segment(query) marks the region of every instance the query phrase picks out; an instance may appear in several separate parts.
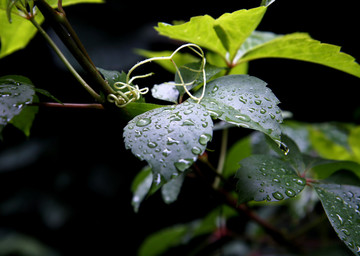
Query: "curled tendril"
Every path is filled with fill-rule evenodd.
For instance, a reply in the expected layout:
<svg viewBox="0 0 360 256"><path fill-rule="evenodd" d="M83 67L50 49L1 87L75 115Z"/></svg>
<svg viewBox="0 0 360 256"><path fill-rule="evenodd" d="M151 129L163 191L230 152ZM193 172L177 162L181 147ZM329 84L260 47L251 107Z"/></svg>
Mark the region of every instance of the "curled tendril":
<svg viewBox="0 0 360 256"><path fill-rule="evenodd" d="M135 79L148 77L154 74L150 73L143 75L135 76L130 78L131 73L138 67L144 64L154 61L166 60L170 60L174 66L177 74L181 82L174 85L178 86L182 86L187 94L191 98L199 103L202 99L204 97L206 85L206 73L205 71L206 59L203 51L198 45L189 43L190 44L185 44L177 48L170 56L164 57L155 57L147 59L136 64L130 69L126 77L126 82L116 82L114 86L116 90L113 94L109 94L107 98L109 102L114 103L118 107L124 107L130 103L140 99L141 95L148 93L149 89L145 88L139 89L138 85L131 86ZM185 83L180 71L177 65L173 59L174 55L176 55L182 48L189 48L202 58L201 65L199 70L196 70L186 67L189 71L202 73L203 79L203 89L202 93L200 97L194 97L186 87L195 84L196 80L190 81L192 82Z"/></svg>

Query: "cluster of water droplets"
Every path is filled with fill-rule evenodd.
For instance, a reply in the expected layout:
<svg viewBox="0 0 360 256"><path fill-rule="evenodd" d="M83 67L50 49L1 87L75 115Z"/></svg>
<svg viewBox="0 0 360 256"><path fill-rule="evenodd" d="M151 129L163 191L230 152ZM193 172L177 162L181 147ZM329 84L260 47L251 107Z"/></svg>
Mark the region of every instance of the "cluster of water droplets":
<svg viewBox="0 0 360 256"><path fill-rule="evenodd" d="M214 118L218 118L222 120L240 127L255 129L263 132L275 138L279 138L281 133L279 124L282 122L282 116L281 111L277 105L279 101L269 88L266 87L266 83L257 78L245 75L237 75L235 76L228 76L214 80L208 84L205 96L201 102L209 111Z"/></svg>
<svg viewBox="0 0 360 256"><path fill-rule="evenodd" d="M32 86L24 85L21 84L12 80L7 80L5 84L0 84L0 125L6 125L14 116L19 114L24 106L32 102L33 95L35 93Z"/></svg>
<svg viewBox="0 0 360 256"><path fill-rule="evenodd" d="M315 187L318 194L329 219L332 225L340 238L349 248L351 250L358 255L360 255L360 192L358 187L345 185L339 185L334 188L334 184L330 185L322 184Z"/></svg>
<svg viewBox="0 0 360 256"><path fill-rule="evenodd" d="M213 124L210 115L205 108L200 105L195 103L186 102L172 107L165 107L152 110L136 117L125 127L124 132L125 146L133 152L139 159L147 161L152 167L155 174L159 174L167 180L173 176L177 176L179 172L183 172L189 168L199 155L203 153L207 144L212 138L212 128Z"/></svg>

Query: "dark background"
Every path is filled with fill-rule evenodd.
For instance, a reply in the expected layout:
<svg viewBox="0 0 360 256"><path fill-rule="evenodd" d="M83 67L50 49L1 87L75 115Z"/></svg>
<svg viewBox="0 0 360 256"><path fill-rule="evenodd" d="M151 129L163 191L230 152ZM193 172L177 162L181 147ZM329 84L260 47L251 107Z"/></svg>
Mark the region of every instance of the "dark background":
<svg viewBox="0 0 360 256"><path fill-rule="evenodd" d="M165 226L181 222L186 222L202 216L214 205L213 200L197 184L187 181L179 199L174 205L165 205L158 194L143 203L138 214L134 213L131 206L130 184L137 171L144 165L123 148L122 129L125 124L118 116L99 110L47 109L41 107L33 126L31 135L28 139L14 128L8 127L3 131L4 139L0 144L0 256L3 242L11 234L22 234L33 238L62 255L84 255L88 254L109 255L135 255L139 245L147 235ZM66 8L67 15L96 65L106 69L127 70L142 58L134 53L135 48L158 50L174 50L177 46L165 38L158 36L153 27L158 21L188 20L193 16L208 14L216 18L224 13L258 6L260 2L255 0L224 2L210 2L180 1L158 3L151 1L124 1L109 0L103 5L81 5ZM359 123L358 79L350 75L314 64L278 59L267 59L251 62L249 73L266 81L282 103L280 107L293 113L296 120L307 122L343 121ZM281 34L296 32L309 32L312 37L320 41L341 46L344 52L359 59L358 10L355 1L293 1L279 0L270 6L258 30L275 32ZM37 87L46 89L64 102L93 102L90 97L63 67L41 37L37 35L26 49L0 60L0 75L16 74L29 77ZM172 76L164 73L155 65L149 64L149 70L155 70L157 76L145 81L143 85L149 86L153 83L170 80ZM248 132L240 129L236 136L244 136ZM218 141L216 133L212 145L215 149Z"/></svg>

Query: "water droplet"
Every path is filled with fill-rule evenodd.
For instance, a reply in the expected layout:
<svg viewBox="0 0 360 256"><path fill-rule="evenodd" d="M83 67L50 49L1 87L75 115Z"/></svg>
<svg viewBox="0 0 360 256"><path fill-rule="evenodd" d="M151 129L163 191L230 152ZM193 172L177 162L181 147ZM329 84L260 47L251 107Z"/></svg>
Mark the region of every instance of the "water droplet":
<svg viewBox="0 0 360 256"><path fill-rule="evenodd" d="M204 122L203 124L202 122L202 127L205 128L208 126L208 122Z"/></svg>
<svg viewBox="0 0 360 256"><path fill-rule="evenodd" d="M182 126L194 126L195 125L194 121L191 120L191 119L187 119L183 121L185 122L182 123Z"/></svg>
<svg viewBox="0 0 360 256"><path fill-rule="evenodd" d="M214 93L217 91L218 91L219 87L215 85L212 90L211 92Z"/></svg>
<svg viewBox="0 0 360 256"><path fill-rule="evenodd" d="M165 148L162 153L162 155L166 157L170 155L172 151L166 148Z"/></svg>
<svg viewBox="0 0 360 256"><path fill-rule="evenodd" d="M294 178L293 180L297 185L304 186L305 185L305 181L301 179Z"/></svg>
<svg viewBox="0 0 360 256"><path fill-rule="evenodd" d="M177 121L181 121L182 120L182 116L178 113L180 112L178 112L173 114L169 117L170 121L170 122Z"/></svg>
<svg viewBox="0 0 360 256"><path fill-rule="evenodd" d="M256 103L254 104L261 105L262 101L260 100L255 100L254 102Z"/></svg>
<svg viewBox="0 0 360 256"><path fill-rule="evenodd" d="M167 137L167 145L171 145L176 144L178 145L179 143L180 142L170 137Z"/></svg>
<svg viewBox="0 0 360 256"><path fill-rule="evenodd" d="M285 192L285 194L289 197L294 197L296 195L295 191L291 189L287 189Z"/></svg>
<svg viewBox="0 0 360 256"><path fill-rule="evenodd" d="M276 178L274 178L273 181L277 183L280 183L280 180Z"/></svg>
<svg viewBox="0 0 360 256"><path fill-rule="evenodd" d="M267 113L266 112L266 110L262 108L261 110L260 108L260 113L263 114Z"/></svg>
<svg viewBox="0 0 360 256"><path fill-rule="evenodd" d="M147 144L147 145L149 148L153 148L157 147L158 144L156 142L152 142L150 140Z"/></svg>
<svg viewBox="0 0 360 256"><path fill-rule="evenodd" d="M177 170L182 172L189 168L192 165L193 161L192 159L181 159L174 163L174 164Z"/></svg>
<svg viewBox="0 0 360 256"><path fill-rule="evenodd" d="M188 115L192 113L194 111L190 109L187 110L185 110L184 113L186 115Z"/></svg>
<svg viewBox="0 0 360 256"><path fill-rule="evenodd" d="M247 103L247 99L242 96L240 96L239 99L239 101L245 104Z"/></svg>
<svg viewBox="0 0 360 256"><path fill-rule="evenodd" d="M151 119L149 118L143 118L139 119L136 123L136 124L138 127L142 127L146 126L151 123Z"/></svg>
<svg viewBox="0 0 360 256"><path fill-rule="evenodd" d="M343 225L344 222L342 217L338 214L336 214L337 217L340 223L340 225Z"/></svg>
<svg viewBox="0 0 360 256"><path fill-rule="evenodd" d="M280 200L284 199L283 193L282 195L280 192L275 192L271 194L273 195L273 197L278 200Z"/></svg>
<svg viewBox="0 0 360 256"><path fill-rule="evenodd" d="M200 148L195 146L195 148L194 146L191 150L193 154L198 155L201 153L201 149Z"/></svg>
<svg viewBox="0 0 360 256"><path fill-rule="evenodd" d="M213 137L209 134L202 134L199 139L199 143L202 145L206 145L212 138Z"/></svg>

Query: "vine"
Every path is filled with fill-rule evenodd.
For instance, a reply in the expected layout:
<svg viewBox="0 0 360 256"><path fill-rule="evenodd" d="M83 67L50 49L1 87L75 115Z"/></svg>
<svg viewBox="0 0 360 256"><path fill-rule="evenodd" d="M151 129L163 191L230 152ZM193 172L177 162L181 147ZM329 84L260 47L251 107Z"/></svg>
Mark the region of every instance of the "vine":
<svg viewBox="0 0 360 256"><path fill-rule="evenodd" d="M118 82L114 83L114 88L117 90L108 95L107 98L110 103L115 103L116 106L121 108L126 106L130 103L139 100L141 96L147 94L149 90L147 87L141 89L136 85L132 85L135 80L141 78L145 78L154 74L150 73L144 75L140 75L131 77L131 73L137 68L147 63L154 61L171 61L181 82L179 83L173 83L173 85L182 87L191 99L195 100L198 104L204 96L205 91L206 87L206 70L205 72L206 59L203 51L198 45L189 43L190 44L185 44L177 48L170 56L160 57L155 57L146 59L134 65L129 71L126 77L126 82ZM202 73L203 82L203 86L202 93L200 97L196 97L191 94L187 87L192 85L197 81L195 80L185 83L182 75L176 63L173 58L178 52L184 48L188 48L201 57L201 65L198 71L187 67L185 68L193 72L197 72Z"/></svg>

